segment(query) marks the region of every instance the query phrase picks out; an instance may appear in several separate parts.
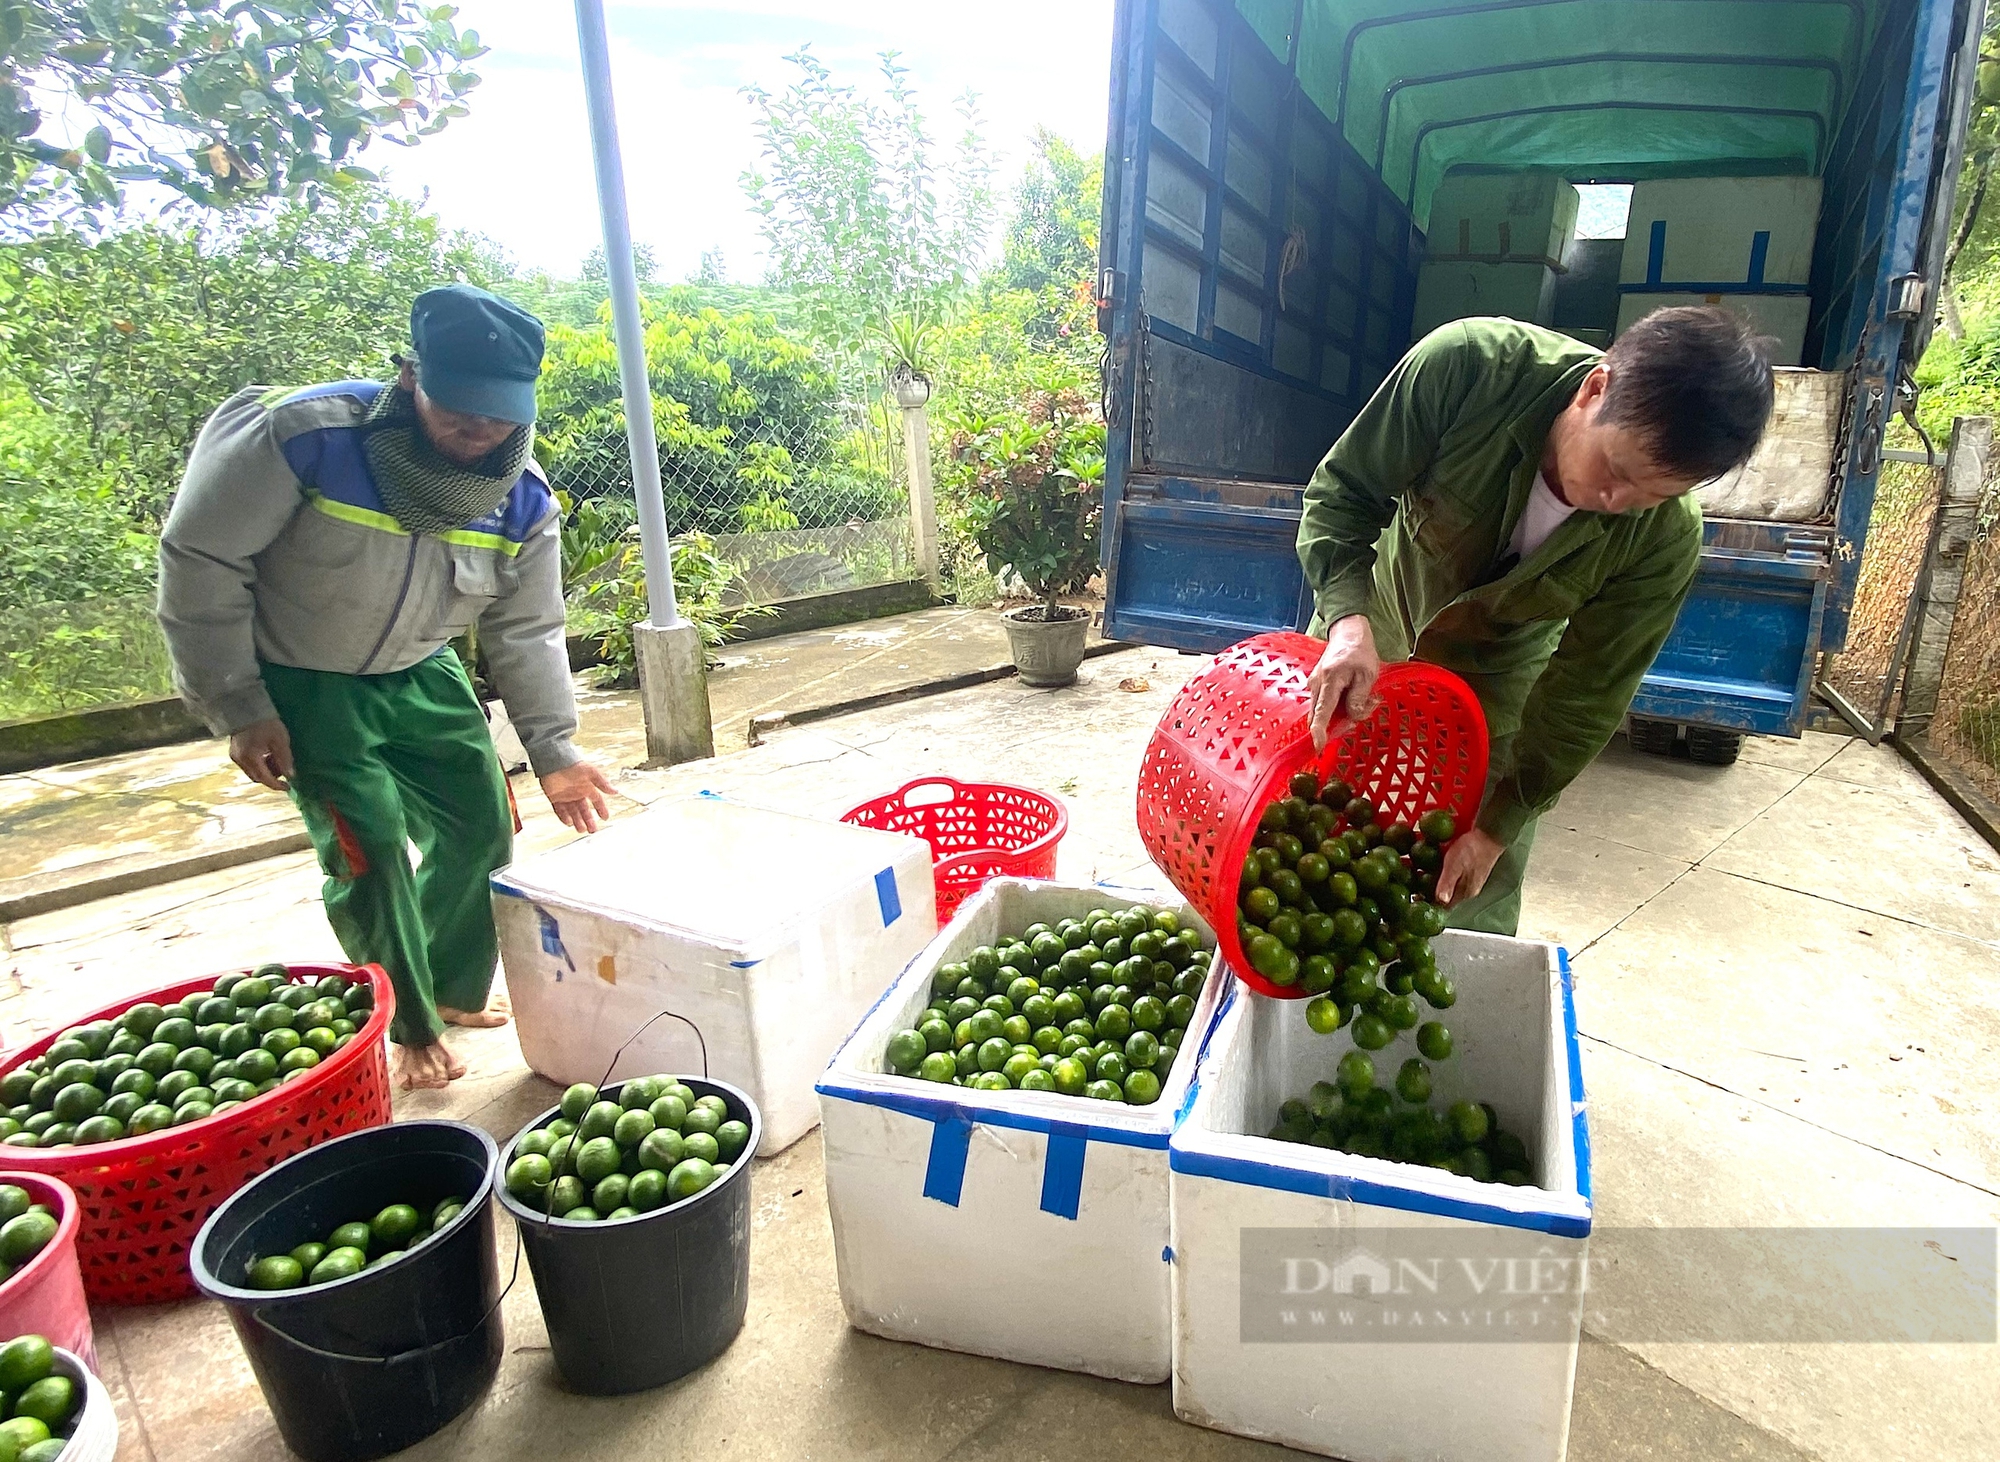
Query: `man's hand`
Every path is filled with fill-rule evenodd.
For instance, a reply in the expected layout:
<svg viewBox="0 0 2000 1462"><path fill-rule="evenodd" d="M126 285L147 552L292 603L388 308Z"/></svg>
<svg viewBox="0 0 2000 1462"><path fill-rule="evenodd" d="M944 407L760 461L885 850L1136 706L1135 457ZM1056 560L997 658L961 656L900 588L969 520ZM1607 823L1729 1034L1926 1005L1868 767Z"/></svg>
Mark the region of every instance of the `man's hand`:
<svg viewBox="0 0 2000 1462"><path fill-rule="evenodd" d="M229 757L252 781L281 792L288 791L288 779L294 774L294 763L287 730L281 720L273 718L253 723L231 734L229 742Z"/></svg>
<svg viewBox="0 0 2000 1462"><path fill-rule="evenodd" d="M1504 850L1504 845L1475 826L1453 840L1447 847L1436 887L1437 902L1448 907L1474 897L1480 892Z"/></svg>
<svg viewBox="0 0 2000 1462"><path fill-rule="evenodd" d="M579 762L540 777L542 789L559 819L568 827L583 833L594 833L610 816L606 795L615 793L614 784L596 767L586 762Z"/></svg>
<svg viewBox="0 0 2000 1462"><path fill-rule="evenodd" d="M1381 668L1369 621L1365 615L1350 615L1332 624L1326 649L1308 680L1311 702L1310 725L1315 750L1324 750L1331 722L1342 713L1358 720L1374 710L1373 686Z"/></svg>

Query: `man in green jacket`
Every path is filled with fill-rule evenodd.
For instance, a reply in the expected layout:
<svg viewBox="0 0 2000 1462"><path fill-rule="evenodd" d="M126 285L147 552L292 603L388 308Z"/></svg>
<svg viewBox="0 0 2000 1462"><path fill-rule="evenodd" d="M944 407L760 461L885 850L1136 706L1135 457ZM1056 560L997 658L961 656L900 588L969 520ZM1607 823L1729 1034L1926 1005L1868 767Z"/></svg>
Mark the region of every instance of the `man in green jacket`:
<svg viewBox="0 0 2000 1462"><path fill-rule="evenodd" d="M1506 318L1472 318L1445 324L1411 349L1328 453L1306 490L1298 551L1317 604L1311 631L1329 642L1310 679L1314 741L1322 746L1335 713L1366 715L1381 663L1414 658L1453 670L1474 688L1488 721L1492 759L1480 816L1449 848L1436 889L1455 927L1514 934L1536 820L1608 742L1669 631L1698 569L1702 515L1689 490L1747 461L1771 413L1773 386L1766 347L1738 315L1713 307L1662 309L1633 324L1604 354L1567 336Z"/></svg>

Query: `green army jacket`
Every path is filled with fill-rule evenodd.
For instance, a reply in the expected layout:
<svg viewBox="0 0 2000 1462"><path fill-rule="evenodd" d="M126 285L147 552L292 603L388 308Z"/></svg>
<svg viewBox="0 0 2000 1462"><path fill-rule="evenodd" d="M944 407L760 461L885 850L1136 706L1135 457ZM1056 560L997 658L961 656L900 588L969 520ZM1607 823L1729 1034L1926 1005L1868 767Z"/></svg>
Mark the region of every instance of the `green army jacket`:
<svg viewBox="0 0 2000 1462"><path fill-rule="evenodd" d="M1306 490L1297 550L1316 601L1313 634L1356 612L1368 615L1384 661L1415 657L1456 671L1474 687L1488 720L1494 760L1478 825L1504 843L1545 810L1608 742L1669 631L1698 567L1702 519L1692 493L1633 515L1575 512L1540 548L1503 574L1496 574L1539 467L1548 432L1601 353L1557 332L1503 318L1474 318L1446 324L1413 347L1327 454Z"/></svg>

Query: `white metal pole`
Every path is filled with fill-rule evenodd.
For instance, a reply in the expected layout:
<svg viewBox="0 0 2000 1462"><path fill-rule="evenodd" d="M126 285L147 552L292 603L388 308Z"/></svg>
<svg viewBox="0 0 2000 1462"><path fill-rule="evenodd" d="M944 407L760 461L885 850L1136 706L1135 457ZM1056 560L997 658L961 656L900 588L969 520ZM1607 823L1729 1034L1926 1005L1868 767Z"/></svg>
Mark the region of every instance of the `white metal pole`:
<svg viewBox="0 0 2000 1462"><path fill-rule="evenodd" d="M664 513L663 496L613 94L602 0L576 0L575 4L613 316L647 586L650 623L662 628L681 625L671 569L671 544Z"/></svg>

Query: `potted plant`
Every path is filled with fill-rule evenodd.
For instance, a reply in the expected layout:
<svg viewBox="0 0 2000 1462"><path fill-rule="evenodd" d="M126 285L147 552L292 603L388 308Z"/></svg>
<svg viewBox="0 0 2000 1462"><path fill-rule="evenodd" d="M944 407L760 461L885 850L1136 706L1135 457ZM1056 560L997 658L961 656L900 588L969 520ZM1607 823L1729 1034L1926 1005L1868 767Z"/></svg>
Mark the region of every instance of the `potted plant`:
<svg viewBox="0 0 2000 1462"><path fill-rule="evenodd" d="M932 395L934 371L932 345L943 327L921 301L898 313L885 312L875 327L875 343L882 354L888 390L900 407L906 410L922 408Z"/></svg>
<svg viewBox="0 0 2000 1462"><path fill-rule="evenodd" d="M1103 462L1103 427L1093 419L1095 405L1079 391L1056 391L1033 396L1026 419L1000 419L960 446L977 464L969 526L991 572L1016 578L1041 601L1003 614L1013 661L1026 683L1050 688L1073 683L1084 655L1090 617L1088 608L1060 605L1057 596L1085 589L1098 566Z"/></svg>

